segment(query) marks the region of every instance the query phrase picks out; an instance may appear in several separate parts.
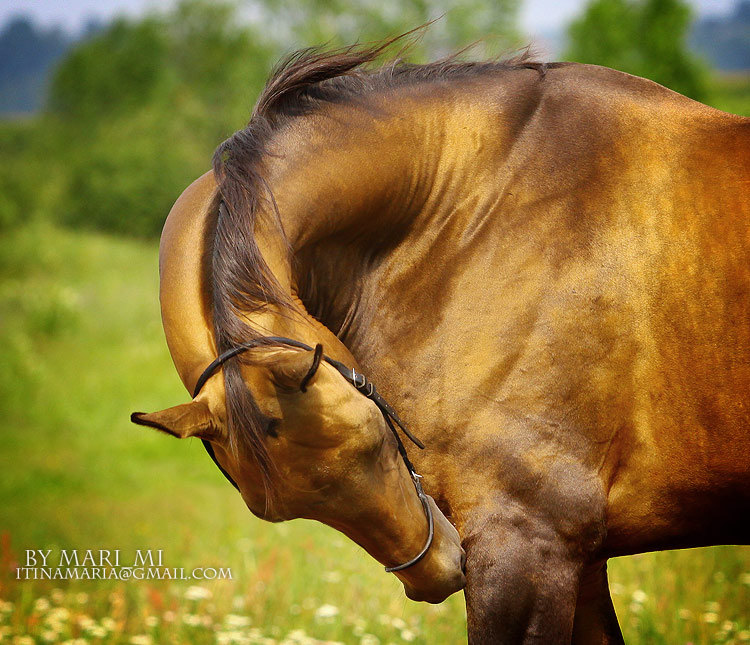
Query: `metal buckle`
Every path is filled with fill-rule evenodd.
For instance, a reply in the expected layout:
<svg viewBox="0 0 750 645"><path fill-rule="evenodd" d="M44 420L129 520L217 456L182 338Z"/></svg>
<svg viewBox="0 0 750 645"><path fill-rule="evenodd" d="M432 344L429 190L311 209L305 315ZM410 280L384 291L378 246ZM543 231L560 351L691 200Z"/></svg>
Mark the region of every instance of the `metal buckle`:
<svg viewBox="0 0 750 645"><path fill-rule="evenodd" d="M353 384L356 389L361 390L365 387L365 385L369 384L364 374L358 374L352 367L352 378ZM358 381L358 377L361 377L361 382Z"/></svg>

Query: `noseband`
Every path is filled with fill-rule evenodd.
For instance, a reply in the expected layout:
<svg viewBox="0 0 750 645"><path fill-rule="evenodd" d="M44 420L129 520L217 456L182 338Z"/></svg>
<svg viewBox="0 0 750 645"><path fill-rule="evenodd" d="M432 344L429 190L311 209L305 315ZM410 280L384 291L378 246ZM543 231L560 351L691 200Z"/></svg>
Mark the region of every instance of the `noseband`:
<svg viewBox="0 0 750 645"><path fill-rule="evenodd" d="M386 573L403 570L416 564L424 557L432 544L434 536L434 520L428 498L424 492L420 481L422 476L418 474L409 458L405 447L396 427L400 428L404 435L422 450L425 445L408 430L395 411L376 390L375 386L362 374L338 361L322 354L322 359L332 366L352 385L367 398L373 401L381 412L386 423L396 440L399 453L409 473L428 521L428 536L424 547L414 558L400 565L385 568ZM223 363L241 353L257 347L272 347L276 345L284 345L312 351L313 348L302 342L283 337L263 337L251 342L241 344L231 348L220 355L202 372L194 388L193 399L197 396L206 382ZM239 491L238 485L220 464L216 458L213 447L209 441L203 440L204 447L216 465L228 481Z"/></svg>

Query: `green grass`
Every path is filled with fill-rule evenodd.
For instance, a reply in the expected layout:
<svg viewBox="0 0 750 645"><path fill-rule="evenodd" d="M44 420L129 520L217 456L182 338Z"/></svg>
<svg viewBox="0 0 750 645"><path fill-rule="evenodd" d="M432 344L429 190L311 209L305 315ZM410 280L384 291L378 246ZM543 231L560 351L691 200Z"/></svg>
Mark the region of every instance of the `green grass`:
<svg viewBox="0 0 750 645"><path fill-rule="evenodd" d="M295 521L273 526L253 518L195 441L178 441L128 422L130 411L159 409L187 400L164 344L158 312L156 244L71 232L37 222L0 238L0 403L4 419L0 451L0 642L41 643L80 639L79 643L310 643L327 640L348 643L458 643L465 639L465 616L461 594L436 607L406 600L397 580L341 535L314 522ZM749 639L748 610L750 602L750 553L742 547L722 547L621 558L610 565L614 598L627 640L632 643L740 642ZM167 567L229 567L232 581L16 581L12 571L27 549L45 549L163 549Z"/></svg>

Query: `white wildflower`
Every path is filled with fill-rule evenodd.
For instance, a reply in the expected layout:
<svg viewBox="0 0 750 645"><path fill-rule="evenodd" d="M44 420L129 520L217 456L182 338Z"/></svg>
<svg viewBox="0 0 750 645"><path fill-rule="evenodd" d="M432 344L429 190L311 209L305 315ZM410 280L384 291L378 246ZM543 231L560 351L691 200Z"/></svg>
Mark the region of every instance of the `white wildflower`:
<svg viewBox="0 0 750 645"><path fill-rule="evenodd" d="M34 611L41 612L47 611L49 609L50 605L49 601L44 597L39 597L34 603Z"/></svg>
<svg viewBox="0 0 750 645"><path fill-rule="evenodd" d="M187 625L193 627L199 626L201 623L201 617L197 615L188 613L182 616L182 622Z"/></svg>
<svg viewBox="0 0 750 645"><path fill-rule="evenodd" d="M644 603L648 600L648 596L642 589L638 589L633 592L632 597L633 602L640 604Z"/></svg>
<svg viewBox="0 0 750 645"><path fill-rule="evenodd" d="M101 639L106 637L108 630L100 625L92 625L87 631L88 634L94 638Z"/></svg>
<svg viewBox="0 0 750 645"><path fill-rule="evenodd" d="M105 617L101 619L101 626L108 631L113 631L116 626L116 621L110 617Z"/></svg>
<svg viewBox="0 0 750 645"><path fill-rule="evenodd" d="M152 645L153 643L151 636L144 634L136 635L131 637L129 642L133 645Z"/></svg>
<svg viewBox="0 0 750 645"><path fill-rule="evenodd" d="M336 606L329 604L324 604L317 609L314 616L318 619L332 619L339 615L339 610Z"/></svg>
<svg viewBox="0 0 750 645"><path fill-rule="evenodd" d="M188 600L192 600L196 601L208 599L212 597L211 591L203 587L195 585L188 587L183 596Z"/></svg>
<svg viewBox="0 0 750 645"><path fill-rule="evenodd" d="M227 614L224 619L224 623L229 627L235 628L239 628L249 626L251 622L248 617L232 614Z"/></svg>
<svg viewBox="0 0 750 645"><path fill-rule="evenodd" d="M76 618L77 624L83 629L85 630L95 625L95 621L90 617L85 615L81 615Z"/></svg>
<svg viewBox="0 0 750 645"><path fill-rule="evenodd" d="M33 638L29 636L16 636L13 641L13 645L35 645L35 642Z"/></svg>
<svg viewBox="0 0 750 645"><path fill-rule="evenodd" d="M216 638L217 645L248 645L251 643L256 641L249 636L245 635L241 632L233 630L228 631L217 631Z"/></svg>
<svg viewBox="0 0 750 645"><path fill-rule="evenodd" d="M55 607L49 611L45 619L48 622L64 622L68 620L70 616L70 612L66 608L62 607Z"/></svg>

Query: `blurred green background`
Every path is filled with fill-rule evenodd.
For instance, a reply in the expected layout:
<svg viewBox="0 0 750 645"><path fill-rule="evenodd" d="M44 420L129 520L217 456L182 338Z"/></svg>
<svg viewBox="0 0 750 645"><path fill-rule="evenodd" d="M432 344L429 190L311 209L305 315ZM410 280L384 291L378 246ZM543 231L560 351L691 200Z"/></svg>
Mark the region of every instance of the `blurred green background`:
<svg viewBox="0 0 750 645"><path fill-rule="evenodd" d="M437 57L483 37L475 56L507 52L528 41L519 24L520 0L469 0L455 10L438 1L414 0L349 3L342 0L283 0L230 4L187 0L165 10L91 24L76 34L39 25L24 17L10 19L0 30L0 404L3 417L0 474L0 643L316 643L458 643L465 639L465 615L460 594L436 608L406 601L397 581L338 533L305 520L271 526L252 517L194 440L179 442L128 422L130 411L159 409L188 400L174 372L162 335L158 306L157 243L164 217L180 192L209 166L214 147L243 124L273 64L283 52L308 44L366 41L398 33L445 13L414 50L415 61ZM603 64L651 78L720 109L750 116L750 1L737 2L723 15L697 19L682 0L593 0L557 36L555 58ZM628 643L750 643L750 555L746 547L720 547L621 558L610 562L612 594ZM26 548L162 549L168 567L220 566L232 568L233 580L207 583L18 582L13 571Z"/></svg>

